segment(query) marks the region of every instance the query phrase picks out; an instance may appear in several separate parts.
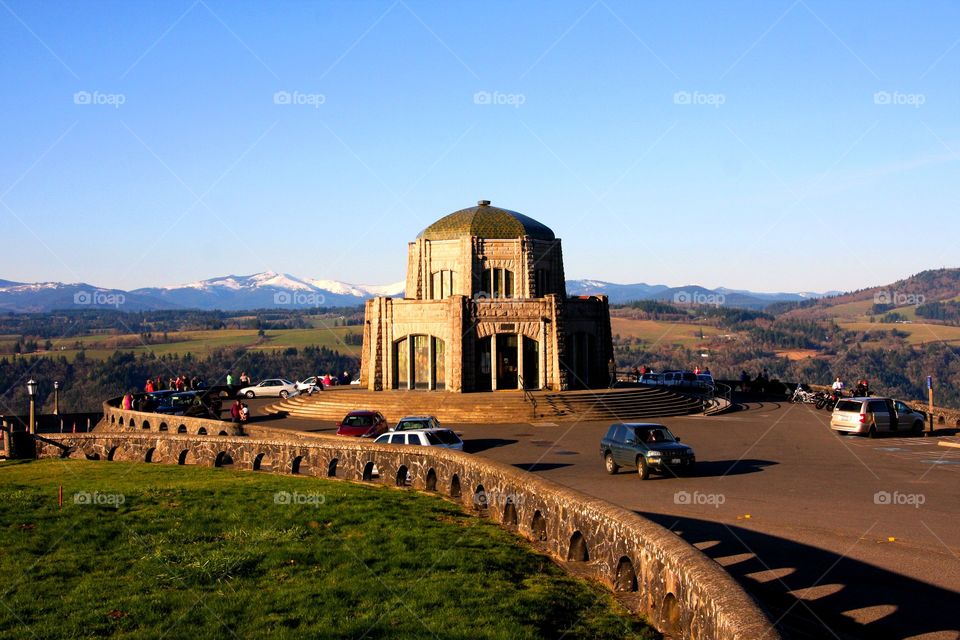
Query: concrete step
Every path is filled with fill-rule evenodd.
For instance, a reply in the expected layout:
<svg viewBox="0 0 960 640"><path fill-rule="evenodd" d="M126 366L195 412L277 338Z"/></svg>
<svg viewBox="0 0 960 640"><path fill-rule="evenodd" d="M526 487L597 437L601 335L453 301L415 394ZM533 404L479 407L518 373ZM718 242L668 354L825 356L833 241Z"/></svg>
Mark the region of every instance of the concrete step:
<svg viewBox="0 0 960 640"><path fill-rule="evenodd" d="M705 409L701 399L662 389L642 388L573 391L567 392L538 391L526 395L519 391L507 391L461 394L437 392L403 391L372 392L358 389L328 391L312 396L300 396L277 402L265 409L269 413L282 413L298 418L322 420L339 420L349 411L359 409L379 410L391 423L405 415L418 414L436 415L443 423L489 422L494 423L525 422L547 419L565 421L594 420L631 420L699 413ZM537 406L529 401L531 395Z"/></svg>

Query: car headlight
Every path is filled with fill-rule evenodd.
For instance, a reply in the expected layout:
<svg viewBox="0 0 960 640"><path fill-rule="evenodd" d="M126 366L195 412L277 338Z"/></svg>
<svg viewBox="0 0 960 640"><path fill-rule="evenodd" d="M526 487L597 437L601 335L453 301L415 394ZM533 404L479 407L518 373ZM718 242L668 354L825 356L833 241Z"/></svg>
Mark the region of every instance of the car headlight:
<svg viewBox="0 0 960 640"><path fill-rule="evenodd" d="M648 458L649 457L661 457L662 455L663 454L659 451L651 451L647 453Z"/></svg>
<svg viewBox="0 0 960 640"><path fill-rule="evenodd" d="M694 455L694 454L693 450L688 448L685 452L686 454L686 455L690 456Z"/></svg>

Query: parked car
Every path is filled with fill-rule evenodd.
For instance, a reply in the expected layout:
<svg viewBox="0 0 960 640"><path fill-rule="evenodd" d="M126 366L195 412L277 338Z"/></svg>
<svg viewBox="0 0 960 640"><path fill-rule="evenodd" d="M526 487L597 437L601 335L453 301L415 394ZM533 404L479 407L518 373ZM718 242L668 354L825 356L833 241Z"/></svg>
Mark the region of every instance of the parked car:
<svg viewBox="0 0 960 640"><path fill-rule="evenodd" d="M873 438L880 433L922 433L926 422L926 413L912 408L903 402L889 398L871 397L839 398L831 416L831 429L839 433L866 435Z"/></svg>
<svg viewBox="0 0 960 640"><path fill-rule="evenodd" d="M379 411L364 410L350 411L341 422L337 423L336 435L359 437L375 437L380 435L387 431L388 427L387 421Z"/></svg>
<svg viewBox="0 0 960 640"><path fill-rule="evenodd" d="M250 399L257 397L276 397L285 398L298 394L296 385L291 381L284 379L266 379L257 384L240 389L237 394L238 397L244 397Z"/></svg>
<svg viewBox="0 0 960 640"><path fill-rule="evenodd" d="M659 385L663 382L662 378L662 374L654 373L645 373L640 376L639 383L647 385Z"/></svg>
<svg viewBox="0 0 960 640"><path fill-rule="evenodd" d="M688 472L693 468L696 459L693 449L683 444L666 426L656 423L616 423L611 425L600 443L600 451L607 473L614 474L622 467L635 467L641 479L647 479L651 472L676 474L681 471Z"/></svg>
<svg viewBox="0 0 960 640"><path fill-rule="evenodd" d="M296 387L298 392L312 394L319 391L322 391L322 381L319 381L316 376L311 376L302 381L295 382Z"/></svg>
<svg viewBox="0 0 960 640"><path fill-rule="evenodd" d="M183 415L194 402L194 400L198 395L198 391L184 391L182 392L173 392L163 395L157 400L158 404L152 409L153 412L168 415Z"/></svg>
<svg viewBox="0 0 960 640"><path fill-rule="evenodd" d="M437 429L414 429L401 432L395 431L380 435L374 442L378 444L397 444L442 447L462 451L464 445L462 440L453 430L442 428Z"/></svg>
<svg viewBox="0 0 960 640"><path fill-rule="evenodd" d="M437 429L441 428L439 420L433 416L408 416L402 418L395 426L390 428L390 431L403 431L417 429Z"/></svg>
<svg viewBox="0 0 960 640"><path fill-rule="evenodd" d="M704 387L708 388L711 390L715 388L715 382L712 374L708 373L699 373L701 374L696 374L698 382Z"/></svg>

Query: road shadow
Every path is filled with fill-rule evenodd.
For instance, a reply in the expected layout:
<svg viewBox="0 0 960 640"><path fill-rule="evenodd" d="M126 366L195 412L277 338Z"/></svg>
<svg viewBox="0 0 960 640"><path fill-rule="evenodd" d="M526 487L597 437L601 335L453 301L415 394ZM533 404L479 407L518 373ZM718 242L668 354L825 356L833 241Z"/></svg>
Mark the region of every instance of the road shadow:
<svg viewBox="0 0 960 640"><path fill-rule="evenodd" d="M736 460L698 460L692 470L685 475L689 477L712 477L741 475L763 471L767 467L780 464L776 461L756 459L740 459Z"/></svg>
<svg viewBox="0 0 960 640"><path fill-rule="evenodd" d="M944 605L958 600L956 593L830 551L741 527L691 518L656 513L636 512L679 534L685 541L697 545L705 542L702 552L713 559L745 556L742 560L723 566L767 611L785 639L840 638L905 638L940 632L954 638L960 638L956 608ZM859 623L851 618L849 612L870 608L874 609L867 617L872 621Z"/></svg>
<svg viewBox="0 0 960 640"><path fill-rule="evenodd" d="M491 449L517 443L519 441L514 439L490 438L482 438L478 439L464 440L464 450L469 453L477 453Z"/></svg>
<svg viewBox="0 0 960 640"><path fill-rule="evenodd" d="M730 414L752 411L773 411L779 409L785 404L789 403L778 401L772 401L768 399L753 399L735 396L731 401L731 406L723 413Z"/></svg>
<svg viewBox="0 0 960 640"><path fill-rule="evenodd" d="M534 472L547 471L572 466L572 464L566 463L549 463L538 462L534 463L518 463L511 465L525 471Z"/></svg>

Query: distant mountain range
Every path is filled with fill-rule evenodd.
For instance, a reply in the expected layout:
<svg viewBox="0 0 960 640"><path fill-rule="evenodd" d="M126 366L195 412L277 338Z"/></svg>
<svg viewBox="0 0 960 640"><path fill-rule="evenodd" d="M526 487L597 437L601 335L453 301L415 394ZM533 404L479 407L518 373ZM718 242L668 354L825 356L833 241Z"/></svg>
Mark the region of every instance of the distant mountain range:
<svg viewBox="0 0 960 640"><path fill-rule="evenodd" d="M265 272L247 276L230 275L176 286L141 288L128 291L104 288L85 283L22 283L0 280L0 312L43 312L67 309L98 308L115 308L128 311L175 309L192 309L232 311L267 308L299 308L355 306L374 296L403 297L404 281L386 285L356 285L333 280L297 278L288 274ZM645 300L657 300L685 304L715 304L738 307L761 308L777 302L806 300L836 293L762 293L724 288L708 289L700 286L670 287L665 285L619 284L593 280L569 280L566 287L569 295L607 294L613 304Z"/></svg>

